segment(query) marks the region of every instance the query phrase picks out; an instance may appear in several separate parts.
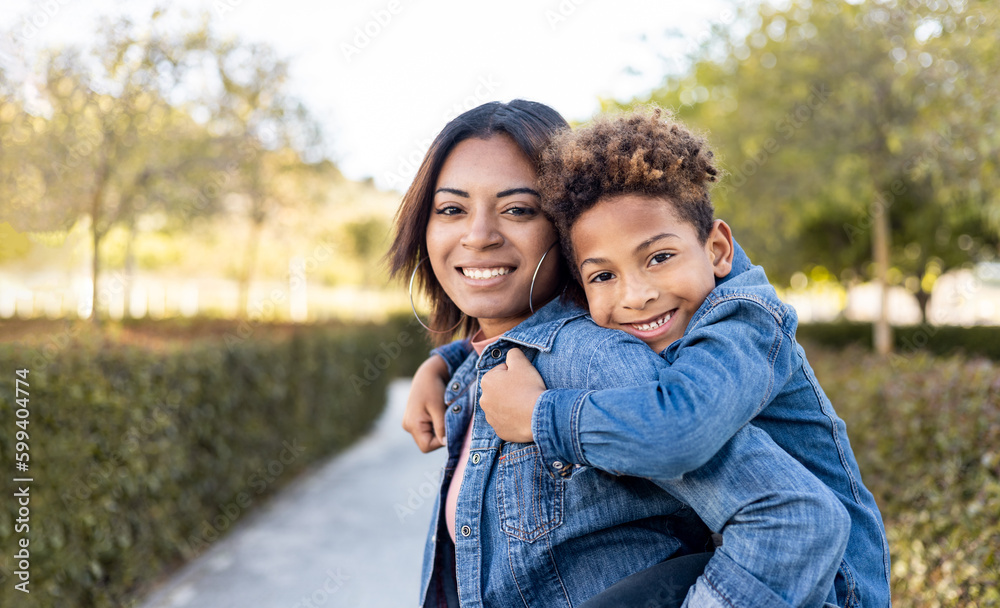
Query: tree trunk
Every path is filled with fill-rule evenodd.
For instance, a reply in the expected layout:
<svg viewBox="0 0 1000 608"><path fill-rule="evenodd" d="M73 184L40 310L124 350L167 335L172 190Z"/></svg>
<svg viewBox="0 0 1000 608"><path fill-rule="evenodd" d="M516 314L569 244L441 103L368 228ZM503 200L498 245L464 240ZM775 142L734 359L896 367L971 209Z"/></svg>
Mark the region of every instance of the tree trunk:
<svg viewBox="0 0 1000 608"><path fill-rule="evenodd" d="M931 294L921 289L915 293L915 297L918 303L921 315L921 323L924 325L928 324L927 309Z"/></svg>
<svg viewBox="0 0 1000 608"><path fill-rule="evenodd" d="M258 218L255 213L255 217L252 220L251 229L244 254L244 260L243 271L240 278L239 293L239 307L237 315L238 319L244 319L248 317L249 295L249 286L254 271L259 245L259 241L262 230L263 220Z"/></svg>
<svg viewBox="0 0 1000 608"><path fill-rule="evenodd" d="M96 226L98 215L98 205L96 197L92 212L92 229L91 227L93 252L92 261L92 308L91 321L96 326L100 325L98 302L99 253L99 247L101 236Z"/></svg>
<svg viewBox="0 0 1000 608"><path fill-rule="evenodd" d="M135 234L134 226L129 226L125 252L123 281L124 285L124 314L131 317L131 295L135 266L134 244Z"/></svg>
<svg viewBox="0 0 1000 608"><path fill-rule="evenodd" d="M876 352L882 355L887 355L891 353L893 345L892 329L888 320L888 299L889 293L888 274L890 266L890 238L889 207L885 200L877 200L872 206L873 220L872 236L873 240L873 256L876 268L877 282L880 292L879 312L873 328L873 342Z"/></svg>
<svg viewBox="0 0 1000 608"><path fill-rule="evenodd" d="M91 232L93 248L92 265L92 310L91 321L96 326L100 326L98 287L98 283L100 267L99 254L99 246L104 234L99 228L101 205L105 186L111 169L106 161L97 176L97 185L92 198L91 209L91 217L92 221Z"/></svg>

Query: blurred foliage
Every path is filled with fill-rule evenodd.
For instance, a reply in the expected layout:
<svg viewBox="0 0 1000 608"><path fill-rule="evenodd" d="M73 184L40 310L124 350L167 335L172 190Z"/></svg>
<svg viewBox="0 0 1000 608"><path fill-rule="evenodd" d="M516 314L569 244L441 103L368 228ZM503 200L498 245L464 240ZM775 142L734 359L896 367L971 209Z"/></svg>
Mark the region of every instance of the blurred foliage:
<svg viewBox="0 0 1000 608"><path fill-rule="evenodd" d="M0 605L104 607L127 605L163 576L204 549L253 508L311 464L345 447L371 426L384 407L387 383L396 375L411 373L426 356L429 347L414 322L398 320L383 326L276 326L198 320L110 325L101 334L82 323L53 322L0 323L0 334L20 341L0 344L0 419L14 421L14 369L28 369L30 473L38 482L31 485L30 551L31 595L13 589L13 551L0 557ZM6 500L0 507L0 545L12 548L24 534L14 531L17 501ZM0 467L13 471L14 433L0 433Z"/></svg>
<svg viewBox="0 0 1000 608"><path fill-rule="evenodd" d="M877 277L872 263L875 218L887 214L891 236L889 283L903 283L925 305L935 277L951 268L997 256L1000 215L997 171L1000 159L1000 87L993 71L1000 61L996 41L1000 31L1000 4L981 0L927 0L889 1L789 0L780 9L767 2L742 7L728 24L717 24L691 58L690 66L644 98L629 103L653 102L675 110L681 121L709 132L709 142L727 173L713 192L719 216L728 221L754 261L762 264L776 281L785 282L796 272L822 265L846 283Z"/></svg>
<svg viewBox="0 0 1000 608"><path fill-rule="evenodd" d="M31 245L29 239L12 228L8 223L4 222L0 224L0 263L7 259L14 259L22 257L30 251Z"/></svg>
<svg viewBox="0 0 1000 608"><path fill-rule="evenodd" d="M370 217L347 223L343 227L345 235L344 244L350 256L360 260L367 260L360 283L366 286L372 286L380 283L382 262L381 257L388 249L390 243L391 229L389 222L385 218Z"/></svg>
<svg viewBox="0 0 1000 608"><path fill-rule="evenodd" d="M940 358L918 350L889 360L854 347L843 350L833 350L808 344L804 345L817 376L846 425L865 483L874 494L885 521L892 563L891 581L894 605L916 608L936 608L960 606L1000 607L1000 447L1000 366L996 362L959 356Z"/></svg>

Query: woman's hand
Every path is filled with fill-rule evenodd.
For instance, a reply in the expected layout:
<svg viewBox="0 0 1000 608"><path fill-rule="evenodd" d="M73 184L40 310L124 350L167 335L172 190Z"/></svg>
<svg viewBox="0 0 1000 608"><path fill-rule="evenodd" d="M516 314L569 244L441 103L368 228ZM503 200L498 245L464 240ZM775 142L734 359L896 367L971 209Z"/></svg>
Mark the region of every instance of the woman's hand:
<svg viewBox="0 0 1000 608"><path fill-rule="evenodd" d="M480 403L487 420L499 437L505 441L526 443L534 441L531 425L533 411L538 398L546 389L543 379L521 351L515 348L508 351L505 364L498 365L484 375L481 382L482 392Z"/></svg>
<svg viewBox="0 0 1000 608"><path fill-rule="evenodd" d="M410 433L421 451L427 453L444 446L446 442L444 421L446 406L444 401L445 385L448 379L448 368L443 359L437 355L433 355L420 366L414 375L402 422L403 429Z"/></svg>

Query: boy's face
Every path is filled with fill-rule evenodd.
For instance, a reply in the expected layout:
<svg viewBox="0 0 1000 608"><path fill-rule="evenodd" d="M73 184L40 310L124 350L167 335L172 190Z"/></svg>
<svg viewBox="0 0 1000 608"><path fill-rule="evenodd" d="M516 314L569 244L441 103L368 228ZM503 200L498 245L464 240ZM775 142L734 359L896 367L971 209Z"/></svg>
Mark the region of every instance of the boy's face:
<svg viewBox="0 0 1000 608"><path fill-rule="evenodd" d="M637 337L659 352L681 337L694 314L715 286L715 279L727 276L732 269L733 246L730 228L718 219L704 244L700 242L695 227L677 215L671 202L648 196L629 194L603 199L579 217L570 231L577 267L580 273L593 319L603 327L623 330Z"/></svg>

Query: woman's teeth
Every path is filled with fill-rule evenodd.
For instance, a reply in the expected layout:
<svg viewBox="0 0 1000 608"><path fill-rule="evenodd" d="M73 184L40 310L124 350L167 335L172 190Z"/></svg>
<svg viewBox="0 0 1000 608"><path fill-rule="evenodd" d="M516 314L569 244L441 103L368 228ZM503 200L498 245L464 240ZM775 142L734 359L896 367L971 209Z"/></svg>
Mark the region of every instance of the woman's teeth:
<svg viewBox="0 0 1000 608"><path fill-rule="evenodd" d="M668 313L662 318L651 323L641 324L632 324L633 327L641 331L647 331L658 328L668 321L672 316L673 313Z"/></svg>
<svg viewBox="0 0 1000 608"><path fill-rule="evenodd" d="M463 268L462 271L466 277L477 279L485 279L508 274L512 269L508 267L504 267L502 268Z"/></svg>

